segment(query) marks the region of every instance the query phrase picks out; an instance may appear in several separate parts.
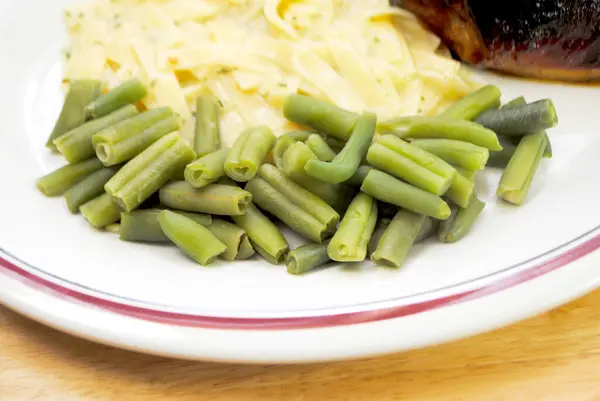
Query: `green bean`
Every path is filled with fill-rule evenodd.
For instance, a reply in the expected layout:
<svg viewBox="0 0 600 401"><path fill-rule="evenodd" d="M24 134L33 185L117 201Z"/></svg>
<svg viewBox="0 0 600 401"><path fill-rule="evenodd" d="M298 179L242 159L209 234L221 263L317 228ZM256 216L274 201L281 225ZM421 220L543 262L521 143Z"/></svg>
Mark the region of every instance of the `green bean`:
<svg viewBox="0 0 600 401"><path fill-rule="evenodd" d="M379 264L385 265L398 268L402 266L410 250L414 244L423 226L426 219L425 215L416 214L406 210L400 210L386 229L379 242L376 251L371 255L371 260Z"/></svg>
<svg viewBox="0 0 600 401"><path fill-rule="evenodd" d="M456 102L440 115L442 117L468 120L472 120L485 111L490 109L494 109L500 107L500 101L501 93L499 88L493 85L487 85L464 97Z"/></svg>
<svg viewBox="0 0 600 401"><path fill-rule="evenodd" d="M309 136L313 134L313 131L295 131L283 135L278 138L275 145L273 149L273 156L275 164L279 169L283 169L283 158L286 151L291 145L297 142L305 142Z"/></svg>
<svg viewBox="0 0 600 401"><path fill-rule="evenodd" d="M85 112L87 116L95 118L102 117L128 104L133 104L142 99L147 95L147 91L143 83L136 79L132 79L109 91L109 92L99 97L90 103L85 108Z"/></svg>
<svg viewBox="0 0 600 401"><path fill-rule="evenodd" d="M120 239L124 241L139 242L148 242L159 243L170 242L169 238L165 235L160 226L158 218L162 210L160 209L146 209L144 210L136 210L132 212L121 212L121 218ZM213 223L210 215L191 213L176 212L191 219L204 226L209 226Z"/></svg>
<svg viewBox="0 0 600 401"><path fill-rule="evenodd" d="M385 231L391 222L391 218L381 218L380 209L378 205L378 216L379 218L370 240L367 249L367 257L370 258L377 248L379 242Z"/></svg>
<svg viewBox="0 0 600 401"><path fill-rule="evenodd" d="M115 203L110 195L105 193L84 204L80 207L80 211L83 217L93 226L98 229L103 228L120 220L120 207Z"/></svg>
<svg viewBox="0 0 600 401"><path fill-rule="evenodd" d="M467 208L456 208L449 219L441 223L439 233L439 241L446 243L453 243L459 241L467 235L474 223L485 207L485 204L476 197L475 196Z"/></svg>
<svg viewBox="0 0 600 401"><path fill-rule="evenodd" d="M224 164L230 149L222 149L212 153L206 154L188 165L185 170L185 180L192 186L196 188L201 188L218 181L220 179L225 176Z"/></svg>
<svg viewBox="0 0 600 401"><path fill-rule="evenodd" d="M437 234L439 227L439 220L437 220L427 217L425 220L421 229L415 240L415 244L422 242L433 236L435 234Z"/></svg>
<svg viewBox="0 0 600 401"><path fill-rule="evenodd" d="M199 157L219 150L220 134L220 117L221 109L217 98L211 94L204 94L199 96L196 101L195 127L194 140L194 150Z"/></svg>
<svg viewBox="0 0 600 401"><path fill-rule="evenodd" d="M375 115L371 113L365 113L358 118L354 129L350 138L344 147L336 157L329 163L316 160L309 160L305 167L306 172L313 177L327 182L339 184L351 178L357 170L366 154L368 150L375 132L376 124L377 120Z"/></svg>
<svg viewBox="0 0 600 401"><path fill-rule="evenodd" d="M501 107L502 108L504 109L514 107L519 107L527 103L525 98L522 96L516 98L511 100Z"/></svg>
<svg viewBox="0 0 600 401"><path fill-rule="evenodd" d="M247 238L246 232L241 228L236 225L223 220L215 219L207 228L223 243L228 247L222 256L226 260L231 261L236 260L240 260L240 253L242 245ZM242 259L246 259L250 257L254 254L254 249L249 255L246 249L245 253L241 255Z"/></svg>
<svg viewBox="0 0 600 401"><path fill-rule="evenodd" d="M438 117L413 116L415 117L403 117L384 122L379 124L379 128L386 133L392 133L401 138L411 138L415 139L428 138L449 139L467 142L495 151L502 149L495 132L471 121Z"/></svg>
<svg viewBox="0 0 600 401"><path fill-rule="evenodd" d="M276 138L270 128L264 126L260 126L246 131L239 136L228 154L224 167L226 174L231 178L239 182L246 182L254 178L259 168L274 145Z"/></svg>
<svg viewBox="0 0 600 401"><path fill-rule="evenodd" d="M245 235L242 239L242 240L239 246L238 253L236 260L244 260L248 259L253 256L256 252L251 242L248 237L248 235Z"/></svg>
<svg viewBox="0 0 600 401"><path fill-rule="evenodd" d="M558 117L554 106L551 100L547 99L543 99L536 102L519 105L514 105L497 110L490 110L480 115L475 121L485 127L494 131L499 135L512 136L518 136L527 135L545 130L556 126L558 122Z"/></svg>
<svg viewBox="0 0 600 401"><path fill-rule="evenodd" d="M104 231L107 232L114 234L119 234L120 232L121 225L117 223L113 223L111 224L110 224L105 227L104 226Z"/></svg>
<svg viewBox="0 0 600 401"><path fill-rule="evenodd" d="M499 158L497 167L505 167L512 156L517 146L511 143L512 147L512 151L510 155L506 154L501 156L509 156L500 158ZM520 97L515 99L514 99L502 107L505 108L509 108L517 106L522 106L527 104L524 97ZM544 157L548 158L552 158L553 152L550 140L547 134L546 136L547 140L548 141L544 156Z"/></svg>
<svg viewBox="0 0 600 401"><path fill-rule="evenodd" d="M368 174L373 168L373 167L365 165L358 167L356 173L345 183L351 186L358 187L360 187L364 181L364 180Z"/></svg>
<svg viewBox="0 0 600 401"><path fill-rule="evenodd" d="M439 157L449 163L470 170L482 170L486 165L489 159L491 152L486 148L462 141L445 139L419 139L411 142L411 144Z"/></svg>
<svg viewBox="0 0 600 401"><path fill-rule="evenodd" d="M293 203L311 215L320 222L326 225L328 232L334 231L339 221L340 216L332 207L316 195L305 189L288 178L280 171L275 167L271 165L264 165L259 168L258 177L259 177Z"/></svg>
<svg viewBox="0 0 600 401"><path fill-rule="evenodd" d="M96 155L92 141L93 135L124 120L131 118L139 114L136 107L132 105L127 105L103 117L88 122L68 132L54 140L54 144L57 149L65 158L70 163L75 163Z"/></svg>
<svg viewBox="0 0 600 401"><path fill-rule="evenodd" d="M36 183L37 188L47 197L62 195L66 191L81 181L89 175L103 168L102 164L97 158L94 158L74 164L68 164L38 179Z"/></svg>
<svg viewBox="0 0 600 401"><path fill-rule="evenodd" d="M274 264L278 264L282 262L289 248L288 243L279 230L254 204L249 203L246 214L237 216L232 216L233 221L240 227L245 230L254 247L258 253ZM264 256L270 257L268 259Z"/></svg>
<svg viewBox="0 0 600 401"><path fill-rule="evenodd" d="M512 204L521 205L526 197L534 177L545 151L547 143L546 135L543 131L536 134L528 135L521 140L513 156L507 166L501 178L499 186L497 190L497 196Z"/></svg>
<svg viewBox="0 0 600 401"><path fill-rule="evenodd" d="M108 180L114 176L119 169L115 167L110 167L101 169L91 174L65 192L64 195L68 208L71 213L78 213L80 206L104 193L104 186Z"/></svg>
<svg viewBox="0 0 600 401"><path fill-rule="evenodd" d="M311 150L316 155L318 159L324 162L330 162L336 157L336 152L331 149L323 137L317 134L311 134L307 140L306 143Z"/></svg>
<svg viewBox="0 0 600 401"><path fill-rule="evenodd" d="M85 106L96 99L100 95L102 84L100 81L92 80L74 80L70 85L69 90L67 94L60 114L51 134L46 143L46 148L55 149L54 140L68 132L82 125L86 120L86 115L84 110Z"/></svg>
<svg viewBox="0 0 600 401"><path fill-rule="evenodd" d="M313 241L320 243L331 233L332 229L305 210L291 201L261 178L257 177L247 183L245 189L252 194L252 199L254 204L276 217L293 230L299 234Z"/></svg>
<svg viewBox="0 0 600 401"><path fill-rule="evenodd" d="M253 196L248 192L236 186L212 184L202 188L194 188L185 181L176 181L168 184L159 190L161 204L174 209L218 215L240 215L245 214Z"/></svg>
<svg viewBox="0 0 600 401"><path fill-rule="evenodd" d="M459 173L455 178L452 184L445 195L449 199L454 203L462 208L468 207L475 192L475 183L471 180L464 176Z"/></svg>
<svg viewBox="0 0 600 401"><path fill-rule="evenodd" d="M479 171L477 170L464 169L464 168L456 166L454 166L456 169L458 174L459 174L471 181L475 181L477 175Z"/></svg>
<svg viewBox="0 0 600 401"><path fill-rule="evenodd" d="M500 136L499 139L503 147L501 151L494 152L490 152L489 159L486 166L500 168L505 168L515 152L517 147L512 141L505 137Z"/></svg>
<svg viewBox="0 0 600 401"><path fill-rule="evenodd" d="M205 266L210 264L215 261L217 257L221 255L227 250L227 246L220 241L210 230L191 219L182 215L166 210L160 213L158 218L160 226L167 237L180 249L198 263Z"/></svg>
<svg viewBox="0 0 600 401"><path fill-rule="evenodd" d="M324 265L331 260L328 255L328 249L327 251L328 244L324 243L325 244L307 244L299 247L289 252L286 261L287 270L289 274L298 275L308 272Z"/></svg>
<svg viewBox="0 0 600 401"><path fill-rule="evenodd" d="M105 186L105 190L110 194L124 211L132 211L169 181L174 174L194 159L195 153L183 138L174 132L163 137L127 163Z"/></svg>
<svg viewBox="0 0 600 401"><path fill-rule="evenodd" d="M161 109L154 109L119 123L96 134L91 138L98 158L107 166L123 163L131 159L136 156L155 142L167 134L179 129L179 121L177 117L173 115L161 118L152 113ZM171 109L162 109L167 113L172 113Z"/></svg>
<svg viewBox="0 0 600 401"><path fill-rule="evenodd" d="M366 177L361 187L362 191L381 201L389 203L406 209L419 214L423 214L443 221L449 217L451 212L449 207L441 198L403 182L383 172L373 169Z"/></svg>
<svg viewBox="0 0 600 401"><path fill-rule="evenodd" d="M346 140L350 137L357 120L357 115L334 105L308 96L294 94L288 96L284 105L284 116L289 120L302 125L308 126L326 135Z"/></svg>
<svg viewBox="0 0 600 401"><path fill-rule="evenodd" d="M359 193L352 201L337 231L328 246L328 255L333 260L341 262L358 262L363 261L366 257L368 244L376 225L378 212L377 203L373 198L364 193Z"/></svg>

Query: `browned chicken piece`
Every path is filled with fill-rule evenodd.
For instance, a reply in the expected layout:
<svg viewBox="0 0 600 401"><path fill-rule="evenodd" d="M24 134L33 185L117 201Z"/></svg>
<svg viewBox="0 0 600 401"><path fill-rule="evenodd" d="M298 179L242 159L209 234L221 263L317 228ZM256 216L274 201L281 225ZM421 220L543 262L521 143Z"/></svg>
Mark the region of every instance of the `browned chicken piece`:
<svg viewBox="0 0 600 401"><path fill-rule="evenodd" d="M468 63L522 76L575 81L585 81L600 80L600 0L391 0L392 4L403 7L417 15L430 29L440 36L457 57Z"/></svg>

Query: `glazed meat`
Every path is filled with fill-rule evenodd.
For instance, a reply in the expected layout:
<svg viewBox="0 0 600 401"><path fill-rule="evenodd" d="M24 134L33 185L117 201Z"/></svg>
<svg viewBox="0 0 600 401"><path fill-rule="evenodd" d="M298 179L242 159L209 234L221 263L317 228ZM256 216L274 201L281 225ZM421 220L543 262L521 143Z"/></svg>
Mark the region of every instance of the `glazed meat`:
<svg viewBox="0 0 600 401"><path fill-rule="evenodd" d="M413 12L431 29L441 37L458 58L470 63L514 74L542 78L579 81L600 80L600 0L391 0L392 4L401 6Z"/></svg>

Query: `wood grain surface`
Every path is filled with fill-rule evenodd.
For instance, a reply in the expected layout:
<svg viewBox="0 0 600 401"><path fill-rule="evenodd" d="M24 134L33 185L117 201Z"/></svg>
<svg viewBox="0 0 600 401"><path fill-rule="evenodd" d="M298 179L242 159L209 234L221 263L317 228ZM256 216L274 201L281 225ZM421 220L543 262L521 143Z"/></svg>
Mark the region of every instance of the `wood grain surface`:
<svg viewBox="0 0 600 401"><path fill-rule="evenodd" d="M47 328L0 307L0 401L142 400L241 400L245 401L264 400L306 401L311 400L443 400L447 401L542 400L600 400L600 290L562 308L501 330L445 345L381 358L336 363L289 366L247 366L181 361L132 353L84 341Z"/></svg>

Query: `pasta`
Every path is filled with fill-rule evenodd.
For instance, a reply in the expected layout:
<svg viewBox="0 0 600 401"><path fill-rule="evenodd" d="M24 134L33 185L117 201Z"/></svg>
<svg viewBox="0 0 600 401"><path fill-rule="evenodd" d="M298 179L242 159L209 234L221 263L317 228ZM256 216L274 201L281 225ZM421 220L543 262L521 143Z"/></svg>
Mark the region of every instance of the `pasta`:
<svg viewBox="0 0 600 401"><path fill-rule="evenodd" d="M307 94L357 112L372 110L382 119L403 115L431 115L439 112L456 100L480 86L460 64L450 58L437 37L427 30L409 12L389 6L386 0L96 0L65 11L66 24L70 38L64 76L65 83L78 78L101 79L111 88L133 77L141 79L148 86L150 95L143 101L146 107L171 106L181 117L184 137L193 117L196 96L204 91L212 92L223 106L222 143L229 147L247 125L268 125L277 135L297 128L282 117L281 106L286 96L292 93Z"/></svg>

